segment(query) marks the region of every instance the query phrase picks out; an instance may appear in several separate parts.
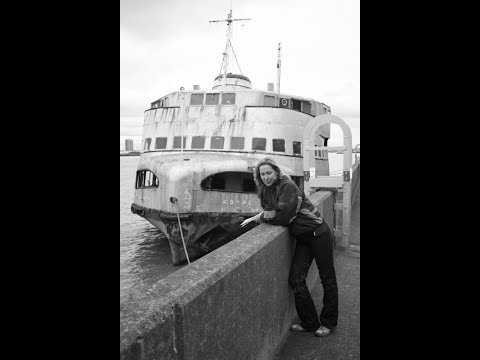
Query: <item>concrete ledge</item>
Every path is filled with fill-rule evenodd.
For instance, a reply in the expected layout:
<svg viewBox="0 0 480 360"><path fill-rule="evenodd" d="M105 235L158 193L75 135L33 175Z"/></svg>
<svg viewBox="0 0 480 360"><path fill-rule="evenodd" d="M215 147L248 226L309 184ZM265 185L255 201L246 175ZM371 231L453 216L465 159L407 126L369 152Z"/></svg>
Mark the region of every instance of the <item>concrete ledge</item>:
<svg viewBox="0 0 480 360"><path fill-rule="evenodd" d="M139 289L131 294L129 299L121 303L120 340L120 359L169 359L188 360L241 359L264 360L271 359L284 338L292 321L296 315L293 300L293 295L287 283L294 243L287 228L261 224L249 232L159 281L150 289ZM331 228L333 225L333 194L327 190L313 194L309 197L322 213ZM319 279L314 261L306 283L310 286ZM128 318L123 315L128 308Z"/></svg>

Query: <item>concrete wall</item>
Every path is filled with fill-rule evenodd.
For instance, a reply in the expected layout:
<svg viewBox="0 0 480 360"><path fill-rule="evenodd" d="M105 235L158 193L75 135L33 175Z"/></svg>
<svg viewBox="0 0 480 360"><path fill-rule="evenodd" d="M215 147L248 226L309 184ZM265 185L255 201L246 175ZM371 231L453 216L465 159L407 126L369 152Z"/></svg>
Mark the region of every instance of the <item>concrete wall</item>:
<svg viewBox="0 0 480 360"><path fill-rule="evenodd" d="M272 359L296 315L293 299L293 294L288 285L288 278L294 242L286 227L261 224L247 233L157 282L153 288L133 294L130 300L121 305L120 360L141 359L209 360L222 359L263 360ZM327 190L312 194L310 198L323 214L329 226L333 229L333 194ZM311 286L319 283L317 265L313 262L306 282ZM129 317L122 317L122 313L129 313Z"/></svg>

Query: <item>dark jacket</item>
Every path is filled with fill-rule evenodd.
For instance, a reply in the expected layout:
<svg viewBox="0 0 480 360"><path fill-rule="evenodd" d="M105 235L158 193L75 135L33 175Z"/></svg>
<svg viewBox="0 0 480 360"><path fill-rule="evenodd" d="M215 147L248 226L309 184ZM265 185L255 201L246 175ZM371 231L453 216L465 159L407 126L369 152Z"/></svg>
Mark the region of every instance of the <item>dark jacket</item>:
<svg viewBox="0 0 480 360"><path fill-rule="evenodd" d="M292 235L296 236L310 231L314 231L320 227L324 221L319 211L291 179L286 176L282 179L277 179L273 185L267 188L265 195L260 199L263 210L275 210L275 217L269 220L262 214L259 221L275 225L289 226Z"/></svg>

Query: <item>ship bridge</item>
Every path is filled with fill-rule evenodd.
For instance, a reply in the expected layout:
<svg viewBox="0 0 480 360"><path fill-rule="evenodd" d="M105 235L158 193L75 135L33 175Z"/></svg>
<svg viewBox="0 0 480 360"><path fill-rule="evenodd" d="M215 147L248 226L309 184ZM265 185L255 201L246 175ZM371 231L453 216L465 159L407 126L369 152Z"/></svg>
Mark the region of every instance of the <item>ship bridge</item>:
<svg viewBox="0 0 480 360"><path fill-rule="evenodd" d="M224 75L220 73L214 80L212 89L239 89L237 88L244 89L251 89L252 85L250 79L244 75L228 73Z"/></svg>

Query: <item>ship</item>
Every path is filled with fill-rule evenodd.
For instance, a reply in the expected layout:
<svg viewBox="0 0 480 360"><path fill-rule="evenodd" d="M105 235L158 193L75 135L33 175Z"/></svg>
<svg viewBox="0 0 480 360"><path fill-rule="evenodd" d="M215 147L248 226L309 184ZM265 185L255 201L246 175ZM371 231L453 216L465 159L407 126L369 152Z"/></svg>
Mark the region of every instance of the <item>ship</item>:
<svg viewBox="0 0 480 360"><path fill-rule="evenodd" d="M144 113L142 148L136 173L134 199L130 211L142 217L161 231L169 242L173 265L180 265L203 256L227 243L255 226L254 222L242 228L240 224L245 219L259 213L261 209L253 174L256 163L267 156L275 160L281 169L302 189L304 181L302 144L304 128L313 117L332 113L329 106L312 98L280 92L281 44L278 44L277 75L277 90L270 82L265 89L253 88L250 80L245 74L228 72L228 58L233 49L231 41L231 26L233 21L250 19L233 19L231 9L226 19L211 22L227 21L227 41L220 71L214 78L212 88L203 90L197 84L190 89L181 88L153 101ZM328 150L317 150L315 154L316 176L329 175ZM320 126L315 135L315 145L326 146L330 135L330 125Z"/></svg>

